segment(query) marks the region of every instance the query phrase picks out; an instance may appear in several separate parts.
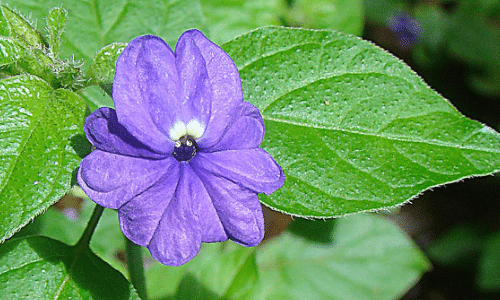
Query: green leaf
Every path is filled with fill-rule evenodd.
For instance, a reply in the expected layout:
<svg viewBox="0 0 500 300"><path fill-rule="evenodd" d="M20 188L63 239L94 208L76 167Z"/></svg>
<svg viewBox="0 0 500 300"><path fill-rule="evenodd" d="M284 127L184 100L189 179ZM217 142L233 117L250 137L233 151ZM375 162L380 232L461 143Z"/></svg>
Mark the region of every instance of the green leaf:
<svg viewBox="0 0 500 300"><path fill-rule="evenodd" d="M245 33L256 28L271 25L281 25L279 17L281 10L282 0L201 0L203 10L203 14L206 20L210 35L211 40L217 43L225 42L233 38L238 35Z"/></svg>
<svg viewBox="0 0 500 300"><path fill-rule="evenodd" d="M114 108L114 104L111 97L104 90L97 86L89 86L79 91L79 93L83 99L87 102L90 110L93 111L101 107L109 107Z"/></svg>
<svg viewBox="0 0 500 300"><path fill-rule="evenodd" d="M200 253L190 262L180 267L172 268L157 264L148 269L146 275L148 286L148 294L153 298L173 297L175 299L247 299L251 294L253 289L258 283L258 277L255 253L256 248L247 248L229 241L224 243L203 244ZM169 285L165 285L164 278L169 278Z"/></svg>
<svg viewBox="0 0 500 300"><path fill-rule="evenodd" d="M118 253L124 253L125 249L125 240L118 223L118 217L116 211L105 209L99 221L99 223L92 237L90 244L91 249L114 268L118 270L127 277L126 267L118 258ZM38 234L46 236L60 241L67 244L75 244L82 234L85 228L95 206L93 202L87 199L82 202L81 211L77 218L74 220L67 217L60 211L54 208L50 208L42 215L36 218L37 222L41 223Z"/></svg>
<svg viewBox="0 0 500 300"><path fill-rule="evenodd" d="M77 95L66 90L54 90L44 81L34 76L24 75L0 80L0 106L2 113L0 120L0 224L0 242L11 236L18 230L60 198L69 189L74 169L79 165L80 159L72 147L82 130L84 111L83 103Z"/></svg>
<svg viewBox="0 0 500 300"><path fill-rule="evenodd" d="M386 219L365 214L337 220L336 228L333 234L333 244L328 246L312 244L306 240L290 234L284 234L279 238L269 242L258 252L259 281L263 285L261 293L254 298L257 299L396 299L415 283L422 274L430 269L430 264L411 240L401 232L399 228Z"/></svg>
<svg viewBox="0 0 500 300"><path fill-rule="evenodd" d="M19 60L25 53L23 46L10 38L6 37L0 37L0 67L12 64Z"/></svg>
<svg viewBox="0 0 500 300"><path fill-rule="evenodd" d="M258 279L255 252L256 248L246 248L231 242L221 244L218 244L211 247L205 247L202 253L203 259L198 260L194 263L189 265L190 273L203 285L210 288L211 291L227 299L243 298L248 295L255 285ZM184 298L189 299L189 293Z"/></svg>
<svg viewBox="0 0 500 300"><path fill-rule="evenodd" d="M49 14L46 19L48 34L48 40L49 46L52 54L56 59L59 55L59 53L61 46L61 38L65 28L67 20L67 11L61 7L57 7L50 10Z"/></svg>
<svg viewBox="0 0 500 300"><path fill-rule="evenodd" d="M469 224L459 224L451 229L441 237L435 241L426 249L429 256L435 262L448 267L461 267L471 271L477 262L477 258L483 250L486 238L485 230L481 227Z"/></svg>
<svg viewBox="0 0 500 300"><path fill-rule="evenodd" d="M271 240L256 248L245 248L230 242L214 244L204 244L199 254L190 262L178 268L168 268L157 263L147 270L148 291L154 299L272 299L395 299L412 286L424 272L430 269L430 264L413 242L392 223L386 219L372 215L357 215L337 220L334 232L329 238L334 242L318 244L287 232L281 236ZM169 278L170 285L165 285L165 278Z"/></svg>
<svg viewBox="0 0 500 300"><path fill-rule="evenodd" d="M364 23L363 16L363 5L362 0L352 0L348 1L340 0L317 0L313 1L303 0L294 0L292 6L286 9L285 19L287 24L296 27L301 27L319 29L333 29L357 35L361 35Z"/></svg>
<svg viewBox="0 0 500 300"><path fill-rule="evenodd" d="M30 237L10 240L0 246L0 298L5 299L132 299L139 299L131 285L121 274L99 258L87 248L83 248L76 246L70 246L46 237Z"/></svg>
<svg viewBox="0 0 500 300"><path fill-rule="evenodd" d="M76 59L82 59L89 64L96 52L106 45L116 42L127 43L138 35L153 34L163 37L172 48L183 31L192 28L204 29L200 4L198 0L188 0L184 1L170 0L151 1L129 0L108 1L104 0L88 1L60 0L49 0L41 2L36 0L10 0L9 4L26 13L31 13L40 23L51 8L61 6L68 10L69 14L61 51L61 56L68 57L74 54Z"/></svg>
<svg viewBox="0 0 500 300"><path fill-rule="evenodd" d="M334 228L335 223L336 219L318 220L312 220L297 218L289 225L287 229L295 235L301 237L310 241L314 243L321 244L330 244L333 242L332 237L332 232Z"/></svg>
<svg viewBox="0 0 500 300"><path fill-rule="evenodd" d="M39 77L49 83L55 88L60 87L59 83L54 72L54 68L56 64L45 52L40 49L35 48L25 54L15 65L13 69L13 73L17 75L22 74L30 74Z"/></svg>
<svg viewBox="0 0 500 300"><path fill-rule="evenodd" d="M483 253L479 263L479 269L477 281L478 286L483 290L490 292L496 291L500 291L500 280L499 282L500 274L500 232L496 232L489 237L485 245Z"/></svg>
<svg viewBox="0 0 500 300"><path fill-rule="evenodd" d="M125 48L127 44L121 43L114 43L104 47L97 53L92 62L90 66L89 72L89 77L93 79L94 83L98 84L108 95L112 96L112 85L115 73L115 68L116 62L119 56Z"/></svg>
<svg viewBox="0 0 500 300"><path fill-rule="evenodd" d="M469 177L491 174L500 170L500 136L493 129L464 117L445 99L431 89L404 63L373 44L355 37L335 31L276 28L264 28L252 32L227 43L222 46L234 60L240 71L245 99L259 107L265 121L266 133L262 146L281 164L287 177L283 188L268 196L262 195L261 201L276 210L301 216L330 217L391 207L400 205L430 188Z"/></svg>
<svg viewBox="0 0 500 300"><path fill-rule="evenodd" d="M4 5L0 5L1 12L8 28L9 36L17 41L24 46L27 50L36 49L43 49L45 46L45 42L41 36L31 24L24 18L18 13L9 8ZM6 28L2 32L6 33Z"/></svg>

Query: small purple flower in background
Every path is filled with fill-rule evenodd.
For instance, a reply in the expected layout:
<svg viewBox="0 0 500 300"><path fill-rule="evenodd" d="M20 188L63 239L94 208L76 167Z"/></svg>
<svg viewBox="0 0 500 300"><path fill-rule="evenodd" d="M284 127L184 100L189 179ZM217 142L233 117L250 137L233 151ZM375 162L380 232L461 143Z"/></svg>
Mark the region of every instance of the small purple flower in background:
<svg viewBox="0 0 500 300"><path fill-rule="evenodd" d="M416 21L408 14L404 12L399 12L392 15L388 20L388 25L391 30L397 37L399 41L399 45L404 49L408 49L416 42L420 40L422 33L421 25Z"/></svg>
<svg viewBox="0 0 500 300"><path fill-rule="evenodd" d="M149 249L154 258L165 265L178 266L191 260L198 252L202 242L220 242L230 239L244 246L256 246L264 237L264 221L257 193L273 193L282 186L285 178L281 168L268 153L259 148L264 135L264 122L257 108L243 99L240 79L237 68L229 56L197 30L189 30L179 38L174 53L163 40L155 36L142 36L131 41L117 60L113 89L114 108L99 108L86 119L84 129L87 137L97 149L82 160L78 174L78 182L87 195L98 204L111 209L117 209L121 229L130 240Z"/></svg>

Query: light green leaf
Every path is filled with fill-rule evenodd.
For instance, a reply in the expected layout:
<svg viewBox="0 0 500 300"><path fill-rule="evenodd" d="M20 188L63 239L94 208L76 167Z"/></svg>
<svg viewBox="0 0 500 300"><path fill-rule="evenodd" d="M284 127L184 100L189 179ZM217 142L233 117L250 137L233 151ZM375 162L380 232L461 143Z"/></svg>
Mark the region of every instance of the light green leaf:
<svg viewBox="0 0 500 300"><path fill-rule="evenodd" d="M108 95L112 96L112 85L115 73L115 68L116 62L120 54L122 53L126 46L126 44L122 43L114 43L104 47L97 53L92 62L90 66L89 72L89 77L92 78L93 82L99 85Z"/></svg>
<svg viewBox="0 0 500 300"><path fill-rule="evenodd" d="M287 233L265 245L263 249L259 249L257 260L259 271L259 280L262 285L262 290L255 299L358 299L396 299L409 289L431 265L410 239L401 232L399 228L386 219L366 214L338 219L333 236L333 244L328 246L312 244L303 239Z"/></svg>
<svg viewBox="0 0 500 300"><path fill-rule="evenodd" d="M11 236L28 222L58 200L69 189L74 170L79 164L80 159L72 146L77 150L81 139L84 114L84 105L80 98L75 94L66 90L54 90L44 81L34 76L24 75L0 80L0 106L2 113L0 122L0 242Z"/></svg>
<svg viewBox="0 0 500 300"><path fill-rule="evenodd" d="M246 248L231 242L216 244L204 244L199 254L190 262L178 268L170 268L157 264L147 270L148 287L153 299L242 299L246 300L251 299L350 299L395 299L400 296L415 283L424 272L430 269L430 264L420 251L400 229L385 218L365 214L352 216L337 220L334 232L330 238L333 242L317 244L287 232L281 236L271 240L256 248ZM169 278L170 285L165 285L164 278Z"/></svg>
<svg viewBox="0 0 500 300"><path fill-rule="evenodd" d="M41 49L45 47L45 42L41 36L36 30L26 19L16 12L4 5L1 5L0 7L3 18L2 19L6 21L4 25L8 25L8 29L1 30L6 33L8 31L10 36L29 50L34 49Z"/></svg>
<svg viewBox="0 0 500 300"><path fill-rule="evenodd" d="M489 127L464 117L445 99L431 89L404 63L373 44L340 32L277 28L263 28L240 37L223 45L240 70L245 100L253 103L259 108L265 121L266 133L262 146L281 164L287 177L283 188L268 196L262 196L260 201L276 210L301 216L330 217L400 205L429 188L475 176L491 174L500 170L500 135Z"/></svg>
<svg viewBox="0 0 500 300"><path fill-rule="evenodd" d="M137 36L145 34L154 34L162 37L173 47L183 31L192 28L204 29L203 22L199 0L188 0L184 1L170 0L151 1L129 0L107 1L103 0L89 1L59 0L38 1L34 0L10 0L9 4L25 13L31 13L40 23L51 8L61 6L68 10L68 22L63 40L61 52L63 56L68 57L74 54L77 59L82 59L89 64L96 52L106 45L115 42L127 43Z"/></svg>
<svg viewBox="0 0 500 300"><path fill-rule="evenodd" d="M238 35L245 33L256 28L271 25L281 25L280 19L282 0L201 0L203 11L210 35L211 40L217 43L225 42L233 38Z"/></svg>
<svg viewBox="0 0 500 300"><path fill-rule="evenodd" d="M301 27L319 29L333 29L357 35L361 35L364 23L363 12L363 5L362 0L352 0L348 1L342 0L317 0L313 1L305 0L294 0L292 6L286 10L285 19L288 25L296 27Z"/></svg>
<svg viewBox="0 0 500 300"><path fill-rule="evenodd" d="M203 244L200 253L191 261L180 267L172 268L157 264L148 269L146 275L148 286L148 294L154 299L169 297L176 299L248 299L254 291L253 290L258 284L258 277L255 253L256 248L249 248L241 246L230 241L225 243ZM164 278L169 278L169 285L165 285Z"/></svg>
<svg viewBox="0 0 500 300"><path fill-rule="evenodd" d="M58 241L45 237L30 237L10 240L0 246L0 298L5 299L126 299L139 299L131 285L121 274L103 261L88 249L75 246L71 247Z"/></svg>
<svg viewBox="0 0 500 300"><path fill-rule="evenodd" d="M67 12L63 7L58 7L50 10L49 14L46 19L47 26L48 32L48 41L51 52L53 57L57 58L59 56L59 52L61 47L61 38L65 28L67 20Z"/></svg>
<svg viewBox="0 0 500 300"><path fill-rule="evenodd" d="M86 101L88 105L90 110L93 111L101 107L109 107L114 108L114 104L111 97L102 89L98 86L89 86L79 91L80 96Z"/></svg>

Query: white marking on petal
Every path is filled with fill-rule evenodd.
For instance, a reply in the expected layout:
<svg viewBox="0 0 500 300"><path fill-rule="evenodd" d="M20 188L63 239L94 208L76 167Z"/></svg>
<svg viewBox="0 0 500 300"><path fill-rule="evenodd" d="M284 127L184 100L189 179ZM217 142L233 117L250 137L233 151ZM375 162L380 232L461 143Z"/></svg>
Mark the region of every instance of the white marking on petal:
<svg viewBox="0 0 500 300"><path fill-rule="evenodd" d="M174 125L174 126L169 132L170 139L174 141L178 140L183 136L187 134L187 129L186 125L182 122L176 122Z"/></svg>
<svg viewBox="0 0 500 300"><path fill-rule="evenodd" d="M191 136L196 139L200 138L203 134L205 129L203 125L198 121L194 119L190 121L189 121L187 125L186 126L187 130L187 134Z"/></svg>

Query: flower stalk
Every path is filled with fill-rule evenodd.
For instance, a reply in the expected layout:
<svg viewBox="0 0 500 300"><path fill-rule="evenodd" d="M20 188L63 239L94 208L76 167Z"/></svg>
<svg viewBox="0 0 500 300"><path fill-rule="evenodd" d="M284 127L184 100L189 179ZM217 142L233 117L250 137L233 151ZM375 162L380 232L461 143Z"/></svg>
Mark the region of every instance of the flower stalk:
<svg viewBox="0 0 500 300"><path fill-rule="evenodd" d="M126 247L127 267L132 284L136 290L139 296L142 300L146 300L148 299L145 280L144 271L144 266L142 252L142 247L134 243L124 236L126 243Z"/></svg>
<svg viewBox="0 0 500 300"><path fill-rule="evenodd" d="M96 204L91 217L82 235L76 245L79 246L87 246L90 244L90 240L93 234L102 214L104 210L104 207L100 206L101 205Z"/></svg>

